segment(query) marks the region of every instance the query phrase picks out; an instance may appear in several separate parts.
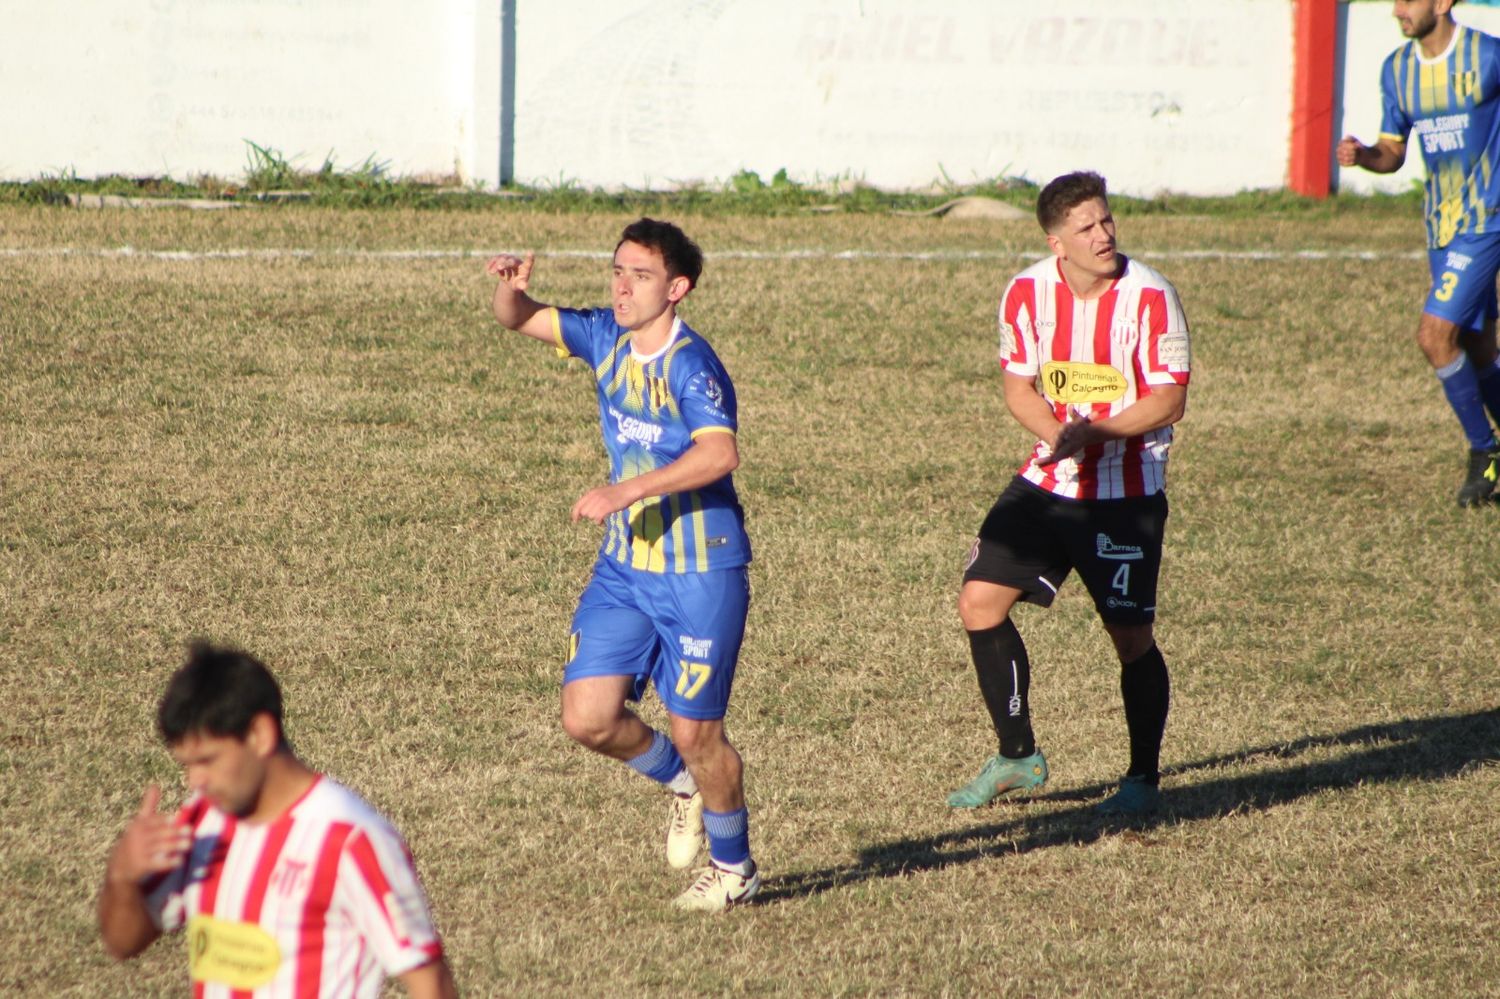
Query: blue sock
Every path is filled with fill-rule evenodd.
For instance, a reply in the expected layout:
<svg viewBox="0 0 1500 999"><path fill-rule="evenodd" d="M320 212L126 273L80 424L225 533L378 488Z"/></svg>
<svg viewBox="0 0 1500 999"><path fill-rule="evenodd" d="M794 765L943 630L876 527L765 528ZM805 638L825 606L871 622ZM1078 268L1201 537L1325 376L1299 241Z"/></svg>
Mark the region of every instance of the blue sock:
<svg viewBox="0 0 1500 999"><path fill-rule="evenodd" d="M628 766L645 776L662 784L670 782L683 768L683 762L676 748L664 734L658 731L653 731L653 739L650 747L645 752L625 762Z"/></svg>
<svg viewBox="0 0 1500 999"><path fill-rule="evenodd" d="M750 858L748 830L748 810L744 806L734 812L718 813L705 808L703 812L703 821L708 840L711 858L722 866L741 865Z"/></svg>
<svg viewBox="0 0 1500 999"><path fill-rule="evenodd" d="M1458 359L1450 364L1435 370L1449 403L1456 415L1472 450L1483 450L1493 447L1495 443L1480 392L1479 379L1467 356L1462 353Z"/></svg>
<svg viewBox="0 0 1500 999"><path fill-rule="evenodd" d="M1480 392L1486 408L1496 423L1500 425L1500 360L1493 361L1486 367L1477 371L1476 375Z"/></svg>

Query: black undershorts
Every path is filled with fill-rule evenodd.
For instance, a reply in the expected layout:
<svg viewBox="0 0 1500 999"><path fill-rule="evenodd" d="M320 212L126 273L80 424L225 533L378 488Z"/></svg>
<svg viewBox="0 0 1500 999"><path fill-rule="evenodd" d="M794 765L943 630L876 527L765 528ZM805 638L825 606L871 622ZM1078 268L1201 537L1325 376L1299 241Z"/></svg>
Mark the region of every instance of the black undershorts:
<svg viewBox="0 0 1500 999"><path fill-rule="evenodd" d="M1016 476L989 510L969 555L962 579L991 582L1020 590L1026 602L1048 607L1070 571L1076 569L1104 622L1122 625L1145 624L1154 620L1157 586L1168 507L1165 493L1120 499L1079 500L1060 497Z"/></svg>

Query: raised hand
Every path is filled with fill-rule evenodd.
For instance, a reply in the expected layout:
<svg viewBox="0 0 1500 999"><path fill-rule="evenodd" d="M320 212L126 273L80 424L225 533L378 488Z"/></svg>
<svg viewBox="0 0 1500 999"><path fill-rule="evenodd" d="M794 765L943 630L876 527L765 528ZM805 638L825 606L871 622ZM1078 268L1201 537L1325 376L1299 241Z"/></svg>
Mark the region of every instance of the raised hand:
<svg viewBox="0 0 1500 999"><path fill-rule="evenodd" d="M147 787L139 807L115 847L110 859L108 873L111 879L138 883L153 875L169 871L180 865L191 844L191 830L177 823L174 816L158 812L162 792L155 783Z"/></svg>
<svg viewBox="0 0 1500 999"><path fill-rule="evenodd" d="M527 252L523 258L512 254L501 254L491 258L486 265L487 273L501 280L517 291L525 291L529 285L529 279L534 265L535 257L534 252Z"/></svg>

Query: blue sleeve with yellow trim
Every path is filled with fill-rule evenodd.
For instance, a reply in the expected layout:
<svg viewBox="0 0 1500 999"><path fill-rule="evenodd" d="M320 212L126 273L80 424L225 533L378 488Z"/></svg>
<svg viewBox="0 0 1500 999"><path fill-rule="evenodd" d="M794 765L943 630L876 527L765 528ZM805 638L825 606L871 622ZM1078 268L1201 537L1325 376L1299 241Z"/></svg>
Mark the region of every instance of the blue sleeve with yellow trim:
<svg viewBox="0 0 1500 999"><path fill-rule="evenodd" d="M1406 49L1402 48L1392 53L1383 63L1381 73L1382 120L1380 130L1381 136L1392 138L1404 144L1412 128L1412 120L1403 109L1398 94L1396 79L1396 62Z"/></svg>
<svg viewBox="0 0 1500 999"><path fill-rule="evenodd" d="M614 344L613 314L611 310L601 309L589 309L553 308L553 332L559 356L580 358L592 367L598 364Z"/></svg>

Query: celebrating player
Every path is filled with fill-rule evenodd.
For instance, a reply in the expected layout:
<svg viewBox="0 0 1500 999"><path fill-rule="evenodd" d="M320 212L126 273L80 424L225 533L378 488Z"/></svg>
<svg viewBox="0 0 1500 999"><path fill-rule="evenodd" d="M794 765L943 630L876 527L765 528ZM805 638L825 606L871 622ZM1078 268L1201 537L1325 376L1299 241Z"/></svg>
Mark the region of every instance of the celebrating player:
<svg viewBox="0 0 1500 999"><path fill-rule="evenodd" d="M730 473L739 465L735 392L726 371L706 341L677 316L677 306L696 284L703 266L700 249L671 223L644 218L626 227L614 251L610 309L576 310L542 305L527 295L535 257L497 256L486 267L498 281L491 306L500 324L555 347L560 356L581 358L595 377L604 442L611 461L610 483L586 491L572 507L572 520L587 519L606 527L591 578L574 613L562 692L562 725L570 737L592 750L623 762L672 791L665 852L672 868L689 867L701 850L706 830L711 864L673 903L680 908L721 911L753 898L761 882L750 852L741 758L725 736L724 721L748 611L750 547ZM640 697L649 679L670 715L670 737L645 725L625 704Z"/></svg>
<svg viewBox="0 0 1500 999"><path fill-rule="evenodd" d="M1404 36L1411 40L1386 57L1381 73L1383 116L1378 142L1371 147L1348 135L1336 145L1339 164L1389 174L1404 164L1410 131L1417 131L1428 175L1424 198L1431 285L1417 329L1417 343L1434 369L1468 442L1469 456L1466 476L1456 496L1461 508L1489 504L1500 472L1500 449L1489 420L1500 422L1500 366L1497 362L1496 323L1496 278L1500 268L1500 170L1500 39L1455 23L1450 13L1455 0L1394 0L1394 14Z"/></svg>
<svg viewBox="0 0 1500 999"><path fill-rule="evenodd" d="M170 681L157 711L160 734L183 769L193 796L174 816L158 813L160 790L152 785L111 853L99 905L100 932L108 952L121 960L139 954L164 932L185 928L189 938L189 970L198 997L376 997L384 976L399 977L412 997L443 997L457 994L410 855L393 826L355 793L307 767L294 755L282 730L282 692L262 663L242 652L198 644Z"/></svg>
<svg viewBox="0 0 1500 999"><path fill-rule="evenodd" d="M1033 737L1029 704L1030 666L1025 645L1010 615L1018 600L1048 606L1071 569L1078 570L1118 654L1130 747L1129 769L1117 791L1097 806L1105 814L1152 812L1159 804L1159 753L1170 701L1167 667L1153 637L1157 580L1168 508L1164 487L1172 428L1185 410L1190 361L1187 324L1174 288L1155 270L1116 252L1116 231L1102 176L1074 172L1052 180L1038 196L1037 216L1054 256L1029 267L1011 280L1001 300L999 322L1004 398L1013 417L1038 438L1032 454L989 511L968 558L958 604L979 682L1000 743L973 780L947 797L952 808L976 808L1007 792L1040 787L1048 777L1047 764Z"/></svg>

